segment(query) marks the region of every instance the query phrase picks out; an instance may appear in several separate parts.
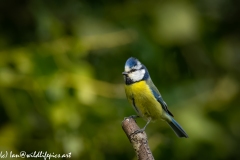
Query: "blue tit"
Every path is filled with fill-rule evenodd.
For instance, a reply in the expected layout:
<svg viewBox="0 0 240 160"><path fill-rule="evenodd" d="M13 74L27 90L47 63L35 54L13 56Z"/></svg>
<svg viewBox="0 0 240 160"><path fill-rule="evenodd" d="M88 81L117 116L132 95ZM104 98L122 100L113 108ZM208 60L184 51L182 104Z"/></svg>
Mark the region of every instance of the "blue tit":
<svg viewBox="0 0 240 160"><path fill-rule="evenodd" d="M178 137L183 137L188 138L187 134L184 130L177 122L173 117L173 114L170 112L166 103L163 99L160 93L156 87L153 83L150 77L149 73L147 69L138 59L131 57L126 62L125 67L125 71L122 73L124 77L125 84L125 88L126 96L131 105L132 105L138 116L143 118L148 121L147 122L143 129L139 130L140 132L144 131L147 125L152 121L158 120L161 119L167 122L173 130Z"/></svg>

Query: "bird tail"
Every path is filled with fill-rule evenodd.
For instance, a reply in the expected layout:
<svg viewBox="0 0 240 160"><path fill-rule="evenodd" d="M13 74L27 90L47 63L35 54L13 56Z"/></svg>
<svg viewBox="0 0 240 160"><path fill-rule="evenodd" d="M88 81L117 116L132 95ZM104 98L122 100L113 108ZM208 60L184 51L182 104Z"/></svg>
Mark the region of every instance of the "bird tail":
<svg viewBox="0 0 240 160"><path fill-rule="evenodd" d="M171 117L171 121L168 121L168 123L171 127L175 133L178 137L183 137L188 138L188 136L186 132L184 130L177 122L174 118Z"/></svg>

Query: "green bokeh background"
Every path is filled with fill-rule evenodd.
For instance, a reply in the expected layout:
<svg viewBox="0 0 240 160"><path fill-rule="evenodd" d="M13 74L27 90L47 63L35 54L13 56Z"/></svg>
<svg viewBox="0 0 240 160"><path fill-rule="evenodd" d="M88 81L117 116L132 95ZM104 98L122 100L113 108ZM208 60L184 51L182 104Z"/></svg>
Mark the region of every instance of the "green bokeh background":
<svg viewBox="0 0 240 160"><path fill-rule="evenodd" d="M69 1L57 0L48 1L44 0L25 0L21 1L13 0L2 0L0 6L0 152L11 151L17 154L22 151L29 153L40 151L62 154L71 152L73 160L77 159L86 160L110 160L136 159L134 151L129 141L122 130L121 123L124 117L135 114L125 98L122 74L125 62L130 56L134 56L147 66L153 81L160 91L164 99L177 120L189 134L190 139L181 139L176 136L167 124L161 121L149 124L146 131L149 139L149 144L155 159L177 159L181 160L192 159L240 159L240 135L240 91L240 38L239 1L231 0L210 1L204 0L160 1L120 0L116 1L106 0L73 0ZM138 123L142 128L146 122L139 118Z"/></svg>

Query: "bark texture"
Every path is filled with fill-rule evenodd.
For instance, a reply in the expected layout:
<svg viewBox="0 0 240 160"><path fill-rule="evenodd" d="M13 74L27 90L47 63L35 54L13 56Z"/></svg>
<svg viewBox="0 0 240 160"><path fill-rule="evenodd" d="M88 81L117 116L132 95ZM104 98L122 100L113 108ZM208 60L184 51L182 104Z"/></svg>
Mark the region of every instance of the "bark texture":
<svg viewBox="0 0 240 160"><path fill-rule="evenodd" d="M147 136L145 132L146 131L134 134L134 132L140 129L136 122L133 118L129 117L127 118L125 118L122 123L122 127L128 138L130 142L131 142L136 154L138 160L154 160L154 158L148 144Z"/></svg>

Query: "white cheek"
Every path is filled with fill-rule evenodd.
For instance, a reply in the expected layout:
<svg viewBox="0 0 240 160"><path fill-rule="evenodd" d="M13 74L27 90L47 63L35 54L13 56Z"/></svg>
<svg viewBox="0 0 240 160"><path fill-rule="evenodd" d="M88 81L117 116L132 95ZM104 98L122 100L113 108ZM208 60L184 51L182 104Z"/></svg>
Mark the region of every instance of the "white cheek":
<svg viewBox="0 0 240 160"><path fill-rule="evenodd" d="M146 70L142 69L141 72L143 75L144 76L145 75L145 71Z"/></svg>
<svg viewBox="0 0 240 160"><path fill-rule="evenodd" d="M130 74L129 77L134 81L139 81L143 79L145 72L145 70L139 70L141 71L136 71Z"/></svg>

